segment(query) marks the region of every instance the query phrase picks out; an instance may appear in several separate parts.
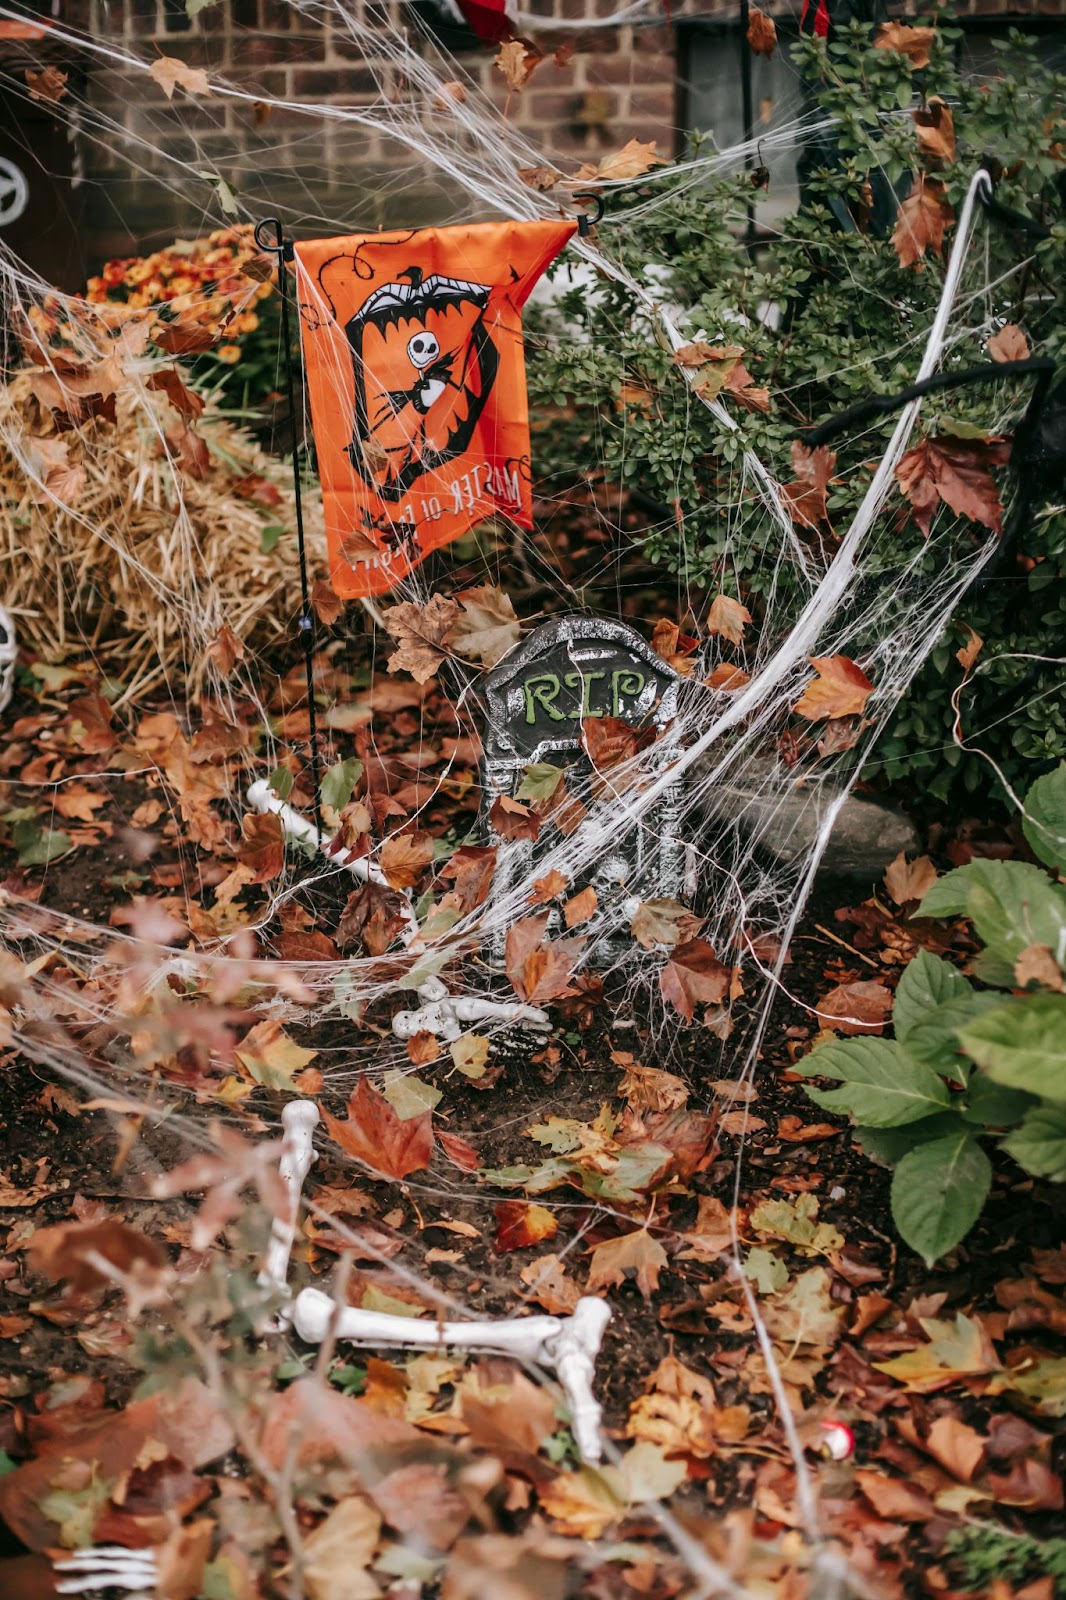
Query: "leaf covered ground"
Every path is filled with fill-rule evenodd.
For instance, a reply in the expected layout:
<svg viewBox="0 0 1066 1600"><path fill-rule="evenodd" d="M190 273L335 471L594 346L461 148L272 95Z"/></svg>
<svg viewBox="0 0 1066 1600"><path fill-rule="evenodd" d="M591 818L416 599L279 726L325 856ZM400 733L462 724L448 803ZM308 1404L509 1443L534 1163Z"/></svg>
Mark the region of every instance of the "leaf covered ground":
<svg viewBox="0 0 1066 1600"><path fill-rule="evenodd" d="M865 1158L841 1119L812 1104L794 1067L819 1035L883 1034L902 966L923 946L962 965L973 950L964 924L915 921L913 908L939 867L1018 842L972 829L932 837L930 858L896 864L872 895L826 884L806 912L753 1082L736 1076L749 1000L677 912L652 904L632 930L641 943L669 945L661 994L690 1027L593 978L558 981L532 932L511 964L528 998L557 1001L547 1041L414 1038L398 1071L389 996L361 1014L299 1025L299 997L265 1020L242 1008L240 981L159 1016L138 1007L128 965L89 973L76 931L47 951L27 933L0 973L9 1021L0 1095L0 1513L7 1531L5 1594L51 1594L47 1552L107 1542L159 1550L163 1600L240 1600L305 1592L311 1599L585 1595L602 1600L712 1593L730 1579L755 1595L816 1596L839 1557L857 1593L1053 1597L1063 1585L1061 1418L1066 1414L1066 1278L1061 1195L997 1156L991 1201L968 1239L932 1269L897 1241L889 1218L889 1174ZM285 860L281 838L233 804L250 769L267 770L254 705L204 701L190 722L167 705L119 708L76 670L41 667L24 681L3 752L6 891L142 939L191 950L236 935L235 953L297 962L386 947L396 906ZM314 1348L257 1324L255 1279L277 1194L273 1124L292 1091L317 1100L324 1116L293 1271L365 1307L431 1320L442 1306L480 1316L570 1312L582 1292L606 1295L613 1313L596 1371L612 1453L601 1470L579 1463L558 1393L505 1359ZM477 743L435 686L364 673L348 650L321 657L335 810L373 834L422 808L383 863L393 896L422 881L440 845L463 839L477 805ZM298 802L306 721L298 666L272 680L271 713ZM483 864L468 853L444 882L458 898L478 893ZM62 1067L74 1045L110 1087L87 1092ZM763 1324L796 1433L788 1438L754 1313ZM125 1031L106 1024L114 1004L125 1005ZM671 1538L654 1505L677 1518Z"/></svg>

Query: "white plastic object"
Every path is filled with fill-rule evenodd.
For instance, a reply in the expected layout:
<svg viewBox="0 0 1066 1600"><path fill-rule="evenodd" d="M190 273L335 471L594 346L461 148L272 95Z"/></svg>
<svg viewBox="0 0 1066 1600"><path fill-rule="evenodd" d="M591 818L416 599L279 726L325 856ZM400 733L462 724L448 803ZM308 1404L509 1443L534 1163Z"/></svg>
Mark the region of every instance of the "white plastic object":
<svg viewBox="0 0 1066 1600"><path fill-rule="evenodd" d="M54 1562L54 1571L61 1580L54 1584L56 1594L83 1594L115 1589L135 1591L146 1600L150 1600L156 1591L158 1572L156 1553L151 1549L134 1549L113 1545L80 1549Z"/></svg>
<svg viewBox="0 0 1066 1600"><path fill-rule="evenodd" d="M573 1437L583 1461L594 1465L602 1459L604 1444L601 1428L602 1410L593 1393L596 1358L612 1311L605 1300L594 1296L581 1297L569 1318L541 1315L495 1321L431 1322L350 1307L338 1308L331 1297L319 1289L306 1288L295 1298L290 1319L297 1334L308 1343L322 1343L336 1314L335 1338L363 1346L432 1349L446 1347L507 1355L554 1371L569 1404Z"/></svg>
<svg viewBox="0 0 1066 1600"><path fill-rule="evenodd" d="M0 712L6 710L13 696L15 668L18 651L17 635L14 620L10 612L0 604Z"/></svg>
<svg viewBox="0 0 1066 1600"><path fill-rule="evenodd" d="M851 1428L840 1422L822 1421L820 1425L823 1435L823 1443L825 1452L832 1460L839 1461L845 1460L853 1454L855 1446L855 1439Z"/></svg>
<svg viewBox="0 0 1066 1600"><path fill-rule="evenodd" d="M399 1039L406 1040L421 1032L431 1033L450 1041L458 1039L472 1025L487 1023L522 1026L536 1031L550 1032L552 1024L547 1014L541 1008L516 1002L497 1002L473 996L453 997L439 980L429 980L418 989L418 996L425 1002L419 1009L398 1011L392 1019L393 1034Z"/></svg>
<svg viewBox="0 0 1066 1600"><path fill-rule="evenodd" d="M247 802L258 812L279 815L284 831L300 842L308 844L321 851L332 864L344 868L366 881L388 888L388 883L382 872L368 857L358 856L341 846L335 847L335 837L327 832L320 833L313 823L280 799L265 780L260 779L253 782L246 791ZM403 938L408 947L417 947L422 936L413 909L408 902L403 911L405 926Z"/></svg>
<svg viewBox="0 0 1066 1600"><path fill-rule="evenodd" d="M292 1100L282 1110L284 1132L279 1163L279 1173L287 1192L285 1215L275 1218L262 1269L257 1277L261 1287L273 1287L283 1294L288 1294L288 1269L295 1236L302 1191L310 1168L316 1158L313 1146L313 1132L319 1121L317 1105L307 1100Z"/></svg>

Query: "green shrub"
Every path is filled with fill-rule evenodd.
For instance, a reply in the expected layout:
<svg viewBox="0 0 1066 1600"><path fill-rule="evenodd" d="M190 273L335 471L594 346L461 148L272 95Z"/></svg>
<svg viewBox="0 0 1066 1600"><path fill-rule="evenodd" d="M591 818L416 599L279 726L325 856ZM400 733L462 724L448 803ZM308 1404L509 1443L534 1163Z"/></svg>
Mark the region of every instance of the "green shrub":
<svg viewBox="0 0 1066 1600"><path fill-rule="evenodd" d="M949 1568L962 1588L986 1595L997 1581L1019 1588L1045 1577L1052 1578L1052 1591L1057 1600L1066 1600L1066 1538L1057 1537L1038 1539L989 1524L971 1524L950 1530L944 1543L944 1555Z"/></svg>
<svg viewBox="0 0 1066 1600"><path fill-rule="evenodd" d="M654 194L669 201L643 214L651 188L611 196L610 247L638 279L650 263L668 270L667 298L681 307L686 332L741 345L755 384L770 389L770 410L747 412L725 396L741 435L730 434L679 380L635 296L611 281L566 292L531 344L529 374L533 416L542 420L534 453L546 498L597 476L635 492L651 523L639 537L646 559L683 578L699 624L706 599L719 590L740 595L761 625L773 584L775 626L788 627L800 595L777 560L780 531L751 505L740 538L735 525L738 482L731 469L746 442L784 482L793 477L790 453L796 434L874 392L893 393L914 380L920 331L929 325L944 275L932 251L916 266L903 267L891 242L893 207L924 165L941 180L955 213L985 151L1004 163L998 194L1005 203L1053 224L1053 238L1038 244L993 224L984 229L980 246L987 287L975 317L960 316L947 366L987 361L983 338L964 329L967 322L1018 322L1036 351L1059 356L1066 332L1062 309L1066 240L1058 191L1066 79L1045 69L1019 38L1004 56L1002 76L972 82L954 64L959 32L941 26L928 67L919 72L900 53L875 48L859 26L837 43L805 38L793 53L820 109L838 118L837 145L821 151L800 211L784 220L772 245L749 252L739 236L752 192L746 173L685 188L684 177L657 179ZM985 794L994 779L987 763L953 744L951 695L964 676L954 654L973 630L985 645L962 701L964 734L1022 787L1066 753L1066 712L1058 695L1062 668L1018 656L1054 656L1066 622L1066 517L1058 510L1034 518L986 584L972 588L874 754L868 775L948 803ZM968 388L926 398L921 422L928 432L985 429L1021 412L1032 388L1026 381ZM828 508L833 528L846 529L895 420L890 417L841 442ZM932 94L951 102L957 148L954 161L934 163L920 154L910 108ZM889 587L898 564L922 546L921 536L897 497L901 517L896 549L883 540L875 580ZM784 310L780 328L769 327L759 313L771 302Z"/></svg>
<svg viewBox="0 0 1066 1600"><path fill-rule="evenodd" d="M891 1197L893 1220L904 1241L931 1263L958 1244L976 1222L991 1185L992 1165L981 1141L990 1136L1028 1173L1057 1183L1066 1179L1066 886L1037 866L1023 861L977 859L940 877L923 898L919 916L968 918L983 947L971 966L980 988L944 959L924 950L908 964L897 985L892 1014L895 1040L861 1037L821 1044L796 1067L800 1074L836 1080L834 1089L806 1088L810 1098L824 1109L853 1116L857 1140L868 1155L894 1167ZM1027 797L1024 827L1033 850L1056 872L1066 871L1066 765L1037 781Z"/></svg>

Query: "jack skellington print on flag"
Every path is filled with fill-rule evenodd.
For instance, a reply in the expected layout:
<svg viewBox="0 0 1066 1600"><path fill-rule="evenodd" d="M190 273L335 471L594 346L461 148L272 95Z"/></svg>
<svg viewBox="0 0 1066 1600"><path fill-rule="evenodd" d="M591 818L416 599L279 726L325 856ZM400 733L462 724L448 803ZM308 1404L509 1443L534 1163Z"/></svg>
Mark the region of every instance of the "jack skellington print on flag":
<svg viewBox="0 0 1066 1600"><path fill-rule="evenodd" d="M531 527L530 451L521 309L541 274L576 231L573 222L509 222L383 233L301 243L295 247L302 344L329 548L331 584L343 599L385 593L428 555L492 514L503 512L523 527Z"/></svg>

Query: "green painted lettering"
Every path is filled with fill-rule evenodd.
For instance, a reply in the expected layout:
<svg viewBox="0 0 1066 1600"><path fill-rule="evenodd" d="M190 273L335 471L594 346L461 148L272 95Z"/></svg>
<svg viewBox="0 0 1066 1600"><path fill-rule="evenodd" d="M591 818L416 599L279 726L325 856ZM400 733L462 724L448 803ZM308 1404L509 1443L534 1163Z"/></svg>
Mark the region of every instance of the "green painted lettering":
<svg viewBox="0 0 1066 1600"><path fill-rule="evenodd" d="M591 704L591 694L595 682L608 676L604 670L585 674L574 672L566 674L563 681L567 688L576 690L580 685L582 692L580 708L569 713L570 720L581 720L587 717L603 715L602 711L593 708Z"/></svg>
<svg viewBox="0 0 1066 1600"><path fill-rule="evenodd" d="M523 685L526 725L532 725L536 722L538 706L553 721L566 721L564 714L555 709L555 703L561 691L562 686L557 675L550 673L545 673L526 679Z"/></svg>
<svg viewBox="0 0 1066 1600"><path fill-rule="evenodd" d="M617 718L623 715L622 701L625 696L638 697L644 689L646 680L643 674L633 669L617 669L611 673L611 715Z"/></svg>

